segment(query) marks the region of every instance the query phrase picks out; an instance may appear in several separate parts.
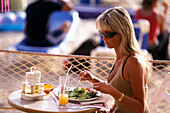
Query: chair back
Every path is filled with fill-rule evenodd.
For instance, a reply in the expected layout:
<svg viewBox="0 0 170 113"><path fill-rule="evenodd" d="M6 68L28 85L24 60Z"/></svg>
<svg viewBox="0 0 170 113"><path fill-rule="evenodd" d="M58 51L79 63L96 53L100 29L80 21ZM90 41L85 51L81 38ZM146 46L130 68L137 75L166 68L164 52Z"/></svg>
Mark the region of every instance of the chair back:
<svg viewBox="0 0 170 113"><path fill-rule="evenodd" d="M14 24L21 25L25 25L26 15L27 14L23 11L19 11L17 12L16 13L16 23Z"/></svg>
<svg viewBox="0 0 170 113"><path fill-rule="evenodd" d="M55 12L51 13L51 16L50 14L48 25L49 23L48 28L49 26L49 32L53 31L58 28L67 20L69 20L72 24L73 18L72 12L64 11L53 11Z"/></svg>
<svg viewBox="0 0 170 113"><path fill-rule="evenodd" d="M160 86L157 90L153 98L152 99L150 105L149 103L150 107L150 112L153 113L158 113L157 108L157 107L159 103L162 99L166 100L169 104L170 102L170 93L168 91L170 88L170 72L168 72L168 73L165 77Z"/></svg>
<svg viewBox="0 0 170 113"><path fill-rule="evenodd" d="M137 19L139 20L133 19L132 20L133 24L135 33L135 35L138 41L141 48L142 49L146 49L147 51L148 45L148 36L150 28L150 25L148 21L143 19ZM103 38L100 34L101 40L100 45L103 46L105 46L105 44L103 40L101 39Z"/></svg>
<svg viewBox="0 0 170 113"><path fill-rule="evenodd" d="M25 25L26 13L23 11L20 11L16 12L7 12L0 15L0 31L23 31Z"/></svg>
<svg viewBox="0 0 170 113"><path fill-rule="evenodd" d="M20 51L34 52L45 53L54 54L58 54L58 52L59 50L55 48L58 48L58 45L53 46L45 47L32 46L25 44L24 40L19 43L15 45L14 46L14 47L9 48L9 50L13 50L17 51L15 50ZM56 51L53 51L54 50Z"/></svg>
<svg viewBox="0 0 170 113"><path fill-rule="evenodd" d="M135 34L141 48L142 49L147 49L148 47L148 36L150 29L150 25L148 20L142 19L140 19L136 20L138 19L132 19L132 20L134 27Z"/></svg>
<svg viewBox="0 0 170 113"><path fill-rule="evenodd" d="M78 25L80 21L79 14L77 11L73 10L71 11L55 11L50 15L48 25L49 23L48 28L50 33L51 32L55 30L61 26L62 24L63 23L68 20L71 22L71 26L69 30L65 36L63 40L60 44L58 48L65 53L72 53L76 47L73 47L73 45L76 45L75 39L76 40L77 40L76 33ZM67 49L71 47L73 49ZM72 43L73 41L73 44Z"/></svg>
<svg viewBox="0 0 170 113"><path fill-rule="evenodd" d="M75 36L74 35L76 31L78 23L79 23L79 15L77 11L73 10L71 11L55 11L50 15L48 25L49 32L51 32L55 30L61 26L65 21L69 20L71 22L71 26L69 30L69 31L65 37L66 37L66 40L70 40L74 41Z"/></svg>

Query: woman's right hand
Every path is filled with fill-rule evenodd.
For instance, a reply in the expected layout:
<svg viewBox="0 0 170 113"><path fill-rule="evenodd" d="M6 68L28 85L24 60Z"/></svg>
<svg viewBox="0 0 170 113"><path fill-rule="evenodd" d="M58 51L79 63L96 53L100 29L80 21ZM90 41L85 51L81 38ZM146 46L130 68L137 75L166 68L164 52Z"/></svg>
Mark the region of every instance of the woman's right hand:
<svg viewBox="0 0 170 113"><path fill-rule="evenodd" d="M79 80L84 81L86 80L91 81L93 79L93 75L87 70L83 70L85 71L81 71L79 74Z"/></svg>

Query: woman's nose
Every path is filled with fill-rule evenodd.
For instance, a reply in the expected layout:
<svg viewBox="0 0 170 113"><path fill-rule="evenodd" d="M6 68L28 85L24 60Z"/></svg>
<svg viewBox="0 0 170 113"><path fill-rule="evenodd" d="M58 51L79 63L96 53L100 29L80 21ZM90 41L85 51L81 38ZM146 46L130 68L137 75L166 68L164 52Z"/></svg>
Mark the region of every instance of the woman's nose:
<svg viewBox="0 0 170 113"><path fill-rule="evenodd" d="M102 36L102 39L103 41L107 39L106 38L105 36Z"/></svg>

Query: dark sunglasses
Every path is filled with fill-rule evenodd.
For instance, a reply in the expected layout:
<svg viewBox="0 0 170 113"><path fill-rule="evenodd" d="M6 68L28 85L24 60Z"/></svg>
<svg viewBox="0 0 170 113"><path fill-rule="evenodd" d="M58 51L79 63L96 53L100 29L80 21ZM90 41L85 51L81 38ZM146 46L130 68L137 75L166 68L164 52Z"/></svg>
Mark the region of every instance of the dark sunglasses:
<svg viewBox="0 0 170 113"><path fill-rule="evenodd" d="M110 33L106 32L104 33L100 31L99 30L100 35L102 35L103 37L103 35L107 38L111 38L118 34L119 33L114 32Z"/></svg>

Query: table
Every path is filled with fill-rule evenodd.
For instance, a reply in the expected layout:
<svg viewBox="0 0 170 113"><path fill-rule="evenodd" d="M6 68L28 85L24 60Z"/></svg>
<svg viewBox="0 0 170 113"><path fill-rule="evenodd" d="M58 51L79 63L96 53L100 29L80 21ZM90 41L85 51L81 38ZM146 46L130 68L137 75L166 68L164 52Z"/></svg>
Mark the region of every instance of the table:
<svg viewBox="0 0 170 113"><path fill-rule="evenodd" d="M44 99L42 100L27 100L21 99L21 91L19 90L17 91L15 91L9 94L8 98L8 102L12 107L22 111L33 113L92 113L96 111L98 109L96 108L87 108L71 109L63 109L59 108L59 104L58 106L57 104L51 96L50 94L46 95ZM111 99L107 98L105 99L109 100ZM107 97L105 96L104 96L102 97Z"/></svg>

